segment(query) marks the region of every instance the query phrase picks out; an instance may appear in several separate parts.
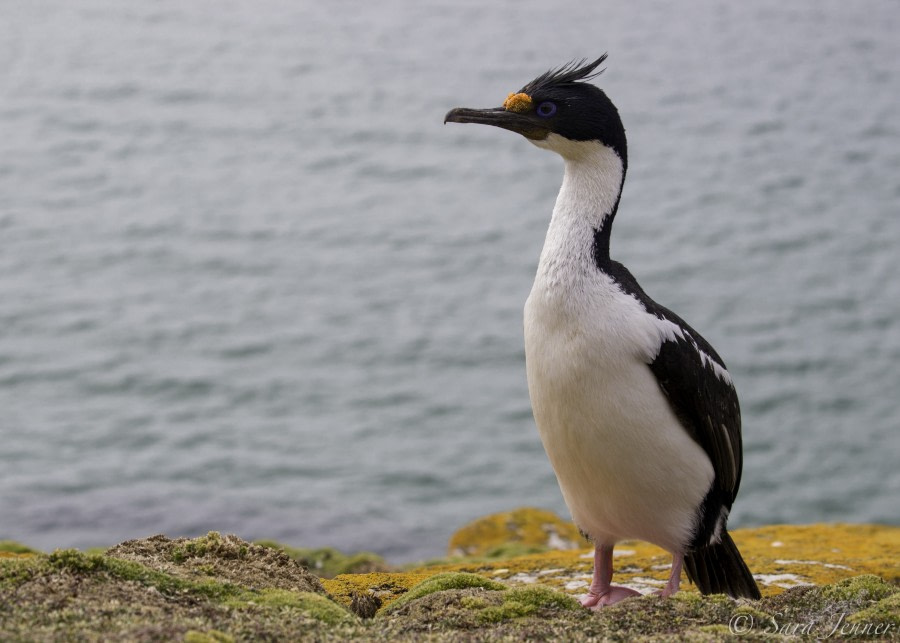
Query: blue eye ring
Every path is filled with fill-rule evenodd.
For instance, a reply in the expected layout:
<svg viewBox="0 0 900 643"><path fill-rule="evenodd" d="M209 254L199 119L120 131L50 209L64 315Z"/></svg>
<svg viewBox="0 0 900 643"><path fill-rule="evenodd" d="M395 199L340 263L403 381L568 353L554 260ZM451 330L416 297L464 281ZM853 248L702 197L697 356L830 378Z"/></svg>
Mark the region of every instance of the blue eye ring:
<svg viewBox="0 0 900 643"><path fill-rule="evenodd" d="M555 115L557 111L557 106L554 102L548 101L544 101L539 104L536 109L537 115L543 118L547 118L551 117Z"/></svg>

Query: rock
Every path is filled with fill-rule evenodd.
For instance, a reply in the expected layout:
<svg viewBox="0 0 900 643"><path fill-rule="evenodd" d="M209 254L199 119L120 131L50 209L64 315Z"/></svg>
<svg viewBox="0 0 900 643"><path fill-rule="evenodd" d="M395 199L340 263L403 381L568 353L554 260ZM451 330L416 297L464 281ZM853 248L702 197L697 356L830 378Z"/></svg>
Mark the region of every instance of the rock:
<svg viewBox="0 0 900 643"><path fill-rule="evenodd" d="M479 519L463 527L452 536L449 543L449 556L465 557L507 558L516 555L553 550L567 550L583 548L589 545L575 526L549 511L536 508L521 508L512 511L490 515Z"/></svg>
<svg viewBox="0 0 900 643"><path fill-rule="evenodd" d="M894 583L900 582L900 528L874 525L823 524L804 526L787 525L733 530L732 535L765 595L773 595L792 587L824 584L863 574L874 574ZM572 551L549 551L501 560L485 560L474 556L462 561L451 559L430 568L436 571L468 571L484 574L493 579L513 584L542 584L575 594L584 594L591 578L592 564L591 548ZM671 563L671 555L655 546L640 541L623 541L614 551L615 581L645 594L660 590L666 583ZM511 514L495 514L472 524L495 525L505 524ZM453 535L451 543L468 542L473 532L471 524ZM497 531L485 530L493 547L498 546ZM682 589L693 590L688 582L683 582ZM527 516L528 509L512 512ZM517 534L515 543L522 542Z"/></svg>
<svg viewBox="0 0 900 643"><path fill-rule="evenodd" d="M390 573L378 572L363 574L341 574L332 579L322 579L322 584L328 593L339 603L351 608L354 600L359 601L359 596L370 596L377 600L380 608L385 607L401 596L407 593L411 588L433 576L438 572L425 570L414 573Z"/></svg>

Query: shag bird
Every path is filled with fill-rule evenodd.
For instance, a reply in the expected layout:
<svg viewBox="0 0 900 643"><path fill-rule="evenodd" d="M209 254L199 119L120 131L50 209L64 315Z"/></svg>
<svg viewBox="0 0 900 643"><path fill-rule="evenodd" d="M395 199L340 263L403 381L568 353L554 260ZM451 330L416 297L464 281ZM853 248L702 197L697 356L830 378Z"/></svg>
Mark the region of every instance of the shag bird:
<svg viewBox="0 0 900 643"><path fill-rule="evenodd" d="M565 172L539 260L536 277L523 314L528 387L537 428L576 526L595 544L592 584L582 604L593 609L638 594L635 590L611 585L613 548L622 539L651 541L673 555L671 574L661 596L669 596L679 589L682 567L703 594L719 593L759 599L760 591L725 526L741 480L742 444L739 403L731 375L713 347L680 317L650 298L624 266L610 258L610 238L627 168L626 135L618 111L603 91L586 81L598 76L606 54L593 62L579 61L548 71L507 97L502 107L487 109L456 108L447 113L444 122L488 124L518 133L538 147L559 153L565 162Z"/></svg>

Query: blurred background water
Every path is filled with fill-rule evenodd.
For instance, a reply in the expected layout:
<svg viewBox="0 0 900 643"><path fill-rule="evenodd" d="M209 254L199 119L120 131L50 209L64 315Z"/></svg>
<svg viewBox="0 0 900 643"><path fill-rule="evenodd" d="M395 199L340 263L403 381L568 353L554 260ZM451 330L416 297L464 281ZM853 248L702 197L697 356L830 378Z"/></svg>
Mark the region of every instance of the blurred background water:
<svg viewBox="0 0 900 643"><path fill-rule="evenodd" d="M473 517L526 504L567 513L533 425L525 382L521 316L562 172L562 161L506 131L441 124L449 107L491 107L550 65L611 52L601 84L618 106L629 133L630 170L613 237L613 256L629 266L651 296L680 313L718 348L734 374L744 409L745 472L731 524L898 521L900 392L900 118L900 9L893 0L780 2L445 2L169 0L129 4L114 0L6 0L0 29L0 535L43 548L102 545L155 533L192 536L211 529L302 545L374 550L398 561L441 555L450 533Z"/></svg>

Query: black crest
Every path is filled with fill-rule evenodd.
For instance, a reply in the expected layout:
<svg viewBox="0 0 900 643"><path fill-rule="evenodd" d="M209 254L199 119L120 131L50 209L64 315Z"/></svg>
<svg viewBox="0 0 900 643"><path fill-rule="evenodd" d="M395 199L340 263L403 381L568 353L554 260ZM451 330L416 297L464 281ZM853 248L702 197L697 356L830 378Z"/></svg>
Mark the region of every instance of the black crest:
<svg viewBox="0 0 900 643"><path fill-rule="evenodd" d="M530 96L541 90L552 86L556 87L575 83L581 81L588 81L602 74L604 70L594 71L607 59L608 54L604 53L601 57L591 63L584 59L570 62L558 68L550 70L539 76L522 88L521 92Z"/></svg>

